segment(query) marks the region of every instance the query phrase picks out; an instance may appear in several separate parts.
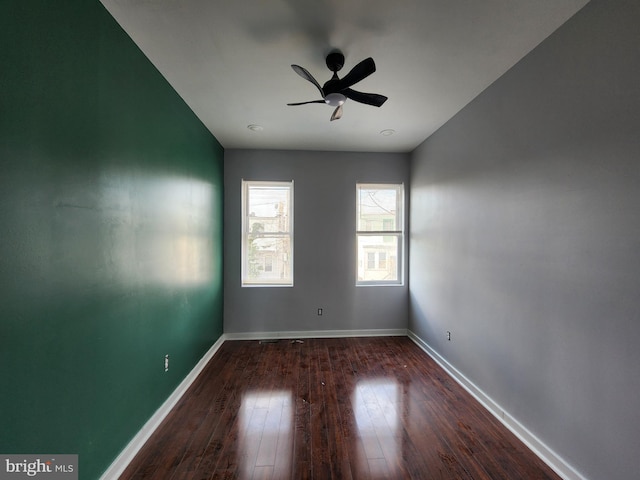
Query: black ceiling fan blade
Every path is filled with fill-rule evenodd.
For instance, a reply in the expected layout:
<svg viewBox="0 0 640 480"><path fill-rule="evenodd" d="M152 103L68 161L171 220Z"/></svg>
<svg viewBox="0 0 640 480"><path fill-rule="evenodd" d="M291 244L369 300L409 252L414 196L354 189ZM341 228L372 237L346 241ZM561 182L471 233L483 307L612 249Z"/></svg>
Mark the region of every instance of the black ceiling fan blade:
<svg viewBox="0 0 640 480"><path fill-rule="evenodd" d="M338 92L351 86L367 77L376 71L376 67L373 59L370 57L362 61L352 68L350 72L341 79L339 80L338 87Z"/></svg>
<svg viewBox="0 0 640 480"><path fill-rule="evenodd" d="M349 88L347 88L341 91L346 97L357 102L378 107L382 106L388 98L383 95L371 93L366 93L353 90Z"/></svg>
<svg viewBox="0 0 640 480"><path fill-rule="evenodd" d="M313 103L320 103L324 104L327 103L323 100L315 100L313 101L309 101L293 103L289 103L286 105L291 106L295 106L308 104Z"/></svg>
<svg viewBox="0 0 640 480"><path fill-rule="evenodd" d="M304 68L298 65L292 64L291 66L294 71L303 78L314 84L319 90L322 97L324 98L324 93L322 88L318 81Z"/></svg>

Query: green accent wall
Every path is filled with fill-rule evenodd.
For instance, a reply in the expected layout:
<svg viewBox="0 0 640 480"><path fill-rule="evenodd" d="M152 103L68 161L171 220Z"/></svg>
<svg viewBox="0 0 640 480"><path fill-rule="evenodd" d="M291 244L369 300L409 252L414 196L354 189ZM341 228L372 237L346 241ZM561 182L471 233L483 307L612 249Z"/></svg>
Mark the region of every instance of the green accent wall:
<svg viewBox="0 0 640 480"><path fill-rule="evenodd" d="M97 0L2 0L0 8L0 453L79 453L81 479L98 478L222 333L222 222L223 148ZM170 371L164 372L164 354L170 354Z"/></svg>

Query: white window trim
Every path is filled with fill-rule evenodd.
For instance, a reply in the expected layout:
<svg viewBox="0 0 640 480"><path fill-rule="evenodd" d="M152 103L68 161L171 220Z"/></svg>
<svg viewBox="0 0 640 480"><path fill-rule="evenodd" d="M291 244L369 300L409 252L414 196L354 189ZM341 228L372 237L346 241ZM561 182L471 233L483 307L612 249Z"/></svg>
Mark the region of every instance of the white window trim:
<svg viewBox="0 0 640 480"><path fill-rule="evenodd" d="M279 287L293 287L294 283L294 202L294 185L293 180L289 181L252 181L242 179L241 210L241 237L241 286L250 288ZM276 279L272 281L247 281L247 267L246 255L247 247L247 234L249 226L249 216L247 213L248 190L250 186L281 187L286 187L290 189L288 210L289 228L289 232L273 232L275 236L288 236L290 248L289 256L290 270L290 281L279 281Z"/></svg>
<svg viewBox="0 0 640 480"><path fill-rule="evenodd" d="M355 237L356 279L356 287L379 286L404 286L404 265L405 261L404 256L405 244L404 232L405 218L405 195L403 183L362 183L358 182L356 185L356 233ZM362 236L395 236L397 239L397 280L379 280L375 281L371 280L358 280L358 239ZM360 216L360 197L359 193L361 188L370 189L395 189L399 193L396 197L396 223L400 228L396 230L362 231L358 229L358 223ZM387 262L391 261L388 256Z"/></svg>

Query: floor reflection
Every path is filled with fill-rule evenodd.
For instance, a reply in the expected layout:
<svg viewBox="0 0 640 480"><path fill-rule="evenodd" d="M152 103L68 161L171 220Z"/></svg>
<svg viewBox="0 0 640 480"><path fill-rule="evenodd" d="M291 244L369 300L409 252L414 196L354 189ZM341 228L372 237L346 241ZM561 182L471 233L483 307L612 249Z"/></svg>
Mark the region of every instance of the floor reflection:
<svg viewBox="0 0 640 480"><path fill-rule="evenodd" d="M240 453L239 464L243 478L288 478L291 468L293 441L292 425L293 421L292 391L281 390L282 391L252 392L243 394L240 412Z"/></svg>
<svg viewBox="0 0 640 480"><path fill-rule="evenodd" d="M359 455L359 467L367 470L372 478L392 478L398 474L397 469L400 460L401 448L400 424L401 420L400 415L402 411L402 398L398 385L395 381L387 379L378 379L358 382L354 395L354 412L359 438L363 447L358 449Z"/></svg>

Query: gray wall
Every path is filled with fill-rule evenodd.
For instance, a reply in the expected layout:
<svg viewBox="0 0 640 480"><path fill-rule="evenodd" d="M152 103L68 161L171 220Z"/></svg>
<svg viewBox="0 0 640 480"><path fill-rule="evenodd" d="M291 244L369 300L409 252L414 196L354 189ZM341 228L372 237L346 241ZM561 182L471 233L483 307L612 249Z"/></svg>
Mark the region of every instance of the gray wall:
<svg viewBox="0 0 640 480"><path fill-rule="evenodd" d="M406 329L408 321L408 285L381 287L355 287L355 182L383 182L408 184L408 155L396 154L239 150L225 150L225 220L224 333L337 330ZM241 181L245 180L294 180L294 287L241 288ZM319 307L324 309L323 316L316 315Z"/></svg>
<svg viewBox="0 0 640 480"><path fill-rule="evenodd" d="M411 197L410 328L547 445L590 479L638 479L640 364L640 22L640 4L636 1L593 1L417 149L411 160ZM446 330L452 331L452 341L446 341Z"/></svg>

